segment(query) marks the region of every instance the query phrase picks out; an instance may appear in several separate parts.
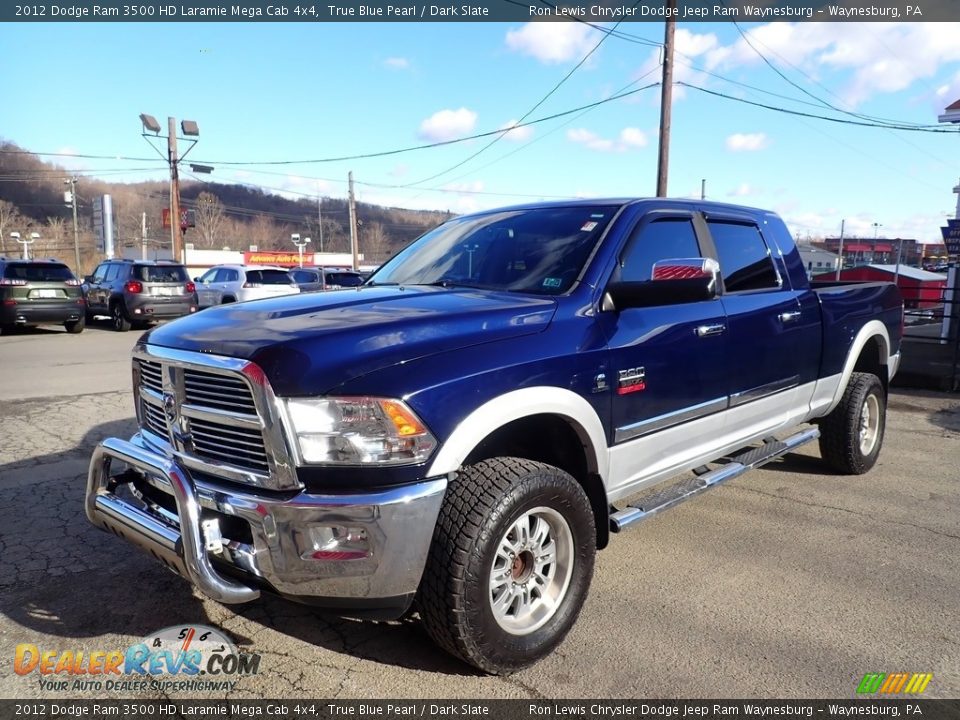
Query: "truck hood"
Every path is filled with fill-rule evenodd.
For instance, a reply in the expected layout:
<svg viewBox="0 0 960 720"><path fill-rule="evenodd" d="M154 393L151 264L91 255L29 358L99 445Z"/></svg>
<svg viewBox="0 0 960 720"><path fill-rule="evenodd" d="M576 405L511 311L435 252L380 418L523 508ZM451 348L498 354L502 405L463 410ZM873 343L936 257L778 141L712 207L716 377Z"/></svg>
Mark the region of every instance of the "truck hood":
<svg viewBox="0 0 960 720"><path fill-rule="evenodd" d="M382 368L452 350L542 331L550 322L557 307L554 299L470 289L415 286L399 287L390 286L294 295L215 307L152 329L144 338L150 345L252 360L264 370L276 393L282 396L322 394L347 381Z"/></svg>

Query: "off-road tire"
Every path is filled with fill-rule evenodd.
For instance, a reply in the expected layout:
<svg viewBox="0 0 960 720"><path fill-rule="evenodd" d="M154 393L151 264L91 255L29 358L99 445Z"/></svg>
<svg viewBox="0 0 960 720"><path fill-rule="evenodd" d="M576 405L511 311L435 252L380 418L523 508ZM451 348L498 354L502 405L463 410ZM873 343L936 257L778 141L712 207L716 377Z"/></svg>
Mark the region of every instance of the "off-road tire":
<svg viewBox="0 0 960 720"><path fill-rule="evenodd" d="M886 394L879 378L874 374L854 372L851 377L841 400L837 407L819 422L820 432L819 445L822 458L833 469L844 474L856 475L865 473L873 467L879 455L884 438L886 408Z"/></svg>
<svg viewBox="0 0 960 720"><path fill-rule="evenodd" d="M111 306L111 324L114 330L120 332L126 332L130 330L132 326L131 322L126 316L125 310L122 301L116 301Z"/></svg>
<svg viewBox="0 0 960 720"><path fill-rule="evenodd" d="M86 321L84 316L79 319L74 321L69 321L64 323L67 332L71 334L78 334L84 331Z"/></svg>
<svg viewBox="0 0 960 720"><path fill-rule="evenodd" d="M502 457L482 461L463 468L449 485L439 514L417 600L421 618L429 635L443 649L479 669L492 674L509 674L537 662L561 643L576 620L591 584L596 546L596 533L591 505L582 487L569 474L552 466L520 458ZM524 635L506 630L494 614L491 583L498 550L513 528L532 512L534 525L542 513L569 530L569 537L550 527L556 537L554 577L569 576L563 591L558 591L555 609ZM562 561L564 553L570 559L565 570Z"/></svg>

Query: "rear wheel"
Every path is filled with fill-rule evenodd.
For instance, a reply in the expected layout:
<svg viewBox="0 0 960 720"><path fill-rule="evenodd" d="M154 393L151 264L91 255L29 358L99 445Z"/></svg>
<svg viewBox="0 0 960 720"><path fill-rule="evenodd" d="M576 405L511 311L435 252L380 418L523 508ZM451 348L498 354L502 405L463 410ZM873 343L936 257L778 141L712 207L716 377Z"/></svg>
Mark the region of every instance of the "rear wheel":
<svg viewBox="0 0 960 720"><path fill-rule="evenodd" d="M81 333L85 327L85 317L81 317L79 320L73 321L69 321L64 324L66 329L68 333L75 334Z"/></svg>
<svg viewBox="0 0 960 720"><path fill-rule="evenodd" d="M111 308L111 319L113 329L119 332L128 332L133 324L127 319L123 304L124 303L118 301L113 304Z"/></svg>
<svg viewBox="0 0 960 720"><path fill-rule="evenodd" d="M821 434L819 442L822 458L834 469L845 474L863 474L870 470L878 458L882 445L885 427L886 397L881 381L877 376L869 373L853 373L839 405L819 423Z"/></svg>
<svg viewBox="0 0 960 720"><path fill-rule="evenodd" d="M421 617L429 634L443 649L488 673L509 674L537 662L560 644L576 620L589 589L594 563L596 536L591 505L581 486L568 474L552 466L523 459L506 457L487 460L463 468L449 487L437 523L418 599Z"/></svg>
<svg viewBox="0 0 960 720"><path fill-rule="evenodd" d="M234 298L230 296L226 296L221 299L221 304L227 304L235 302L235 298Z"/></svg>

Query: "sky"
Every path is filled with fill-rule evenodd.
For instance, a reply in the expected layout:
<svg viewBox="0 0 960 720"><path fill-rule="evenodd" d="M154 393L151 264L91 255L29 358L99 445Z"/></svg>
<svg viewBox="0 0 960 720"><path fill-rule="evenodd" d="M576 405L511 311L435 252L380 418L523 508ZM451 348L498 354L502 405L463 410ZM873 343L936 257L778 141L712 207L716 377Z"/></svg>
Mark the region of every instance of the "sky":
<svg viewBox="0 0 960 720"><path fill-rule="evenodd" d="M354 173L358 201L401 207L439 209L459 213L550 198L655 195L660 88L645 86L659 81L663 24L658 22L608 23L598 29L574 22L506 23L195 23L8 23L0 25L0 74L4 78L0 137L80 174L126 182L168 178L164 139L144 140L139 114L154 115L166 131L168 117L197 121L201 136L183 163L183 180L193 180L187 162L215 166L203 179L256 186L293 197L345 197L349 170ZM937 115L960 96L960 23L677 23L674 93L668 195L699 198L704 180L707 199L776 210L799 238L836 236L845 221L845 235L938 241L946 217L955 215L960 164L960 137L955 133L909 131L849 124L881 119L911 126L937 126ZM313 162L414 148L508 128L522 119L539 121L504 134L376 157ZM759 107L748 102L839 120L835 122Z"/></svg>

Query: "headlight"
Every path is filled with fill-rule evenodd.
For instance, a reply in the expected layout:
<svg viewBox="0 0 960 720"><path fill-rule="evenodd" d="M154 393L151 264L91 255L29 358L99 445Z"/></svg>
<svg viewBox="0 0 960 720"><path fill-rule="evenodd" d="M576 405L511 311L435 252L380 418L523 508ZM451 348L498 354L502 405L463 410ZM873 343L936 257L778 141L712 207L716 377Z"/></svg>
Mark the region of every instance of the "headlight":
<svg viewBox="0 0 960 720"><path fill-rule="evenodd" d="M286 399L287 410L303 461L310 464L375 465L392 465L417 463L427 459L437 445L436 440L419 419L401 400L367 397L326 397Z"/></svg>

